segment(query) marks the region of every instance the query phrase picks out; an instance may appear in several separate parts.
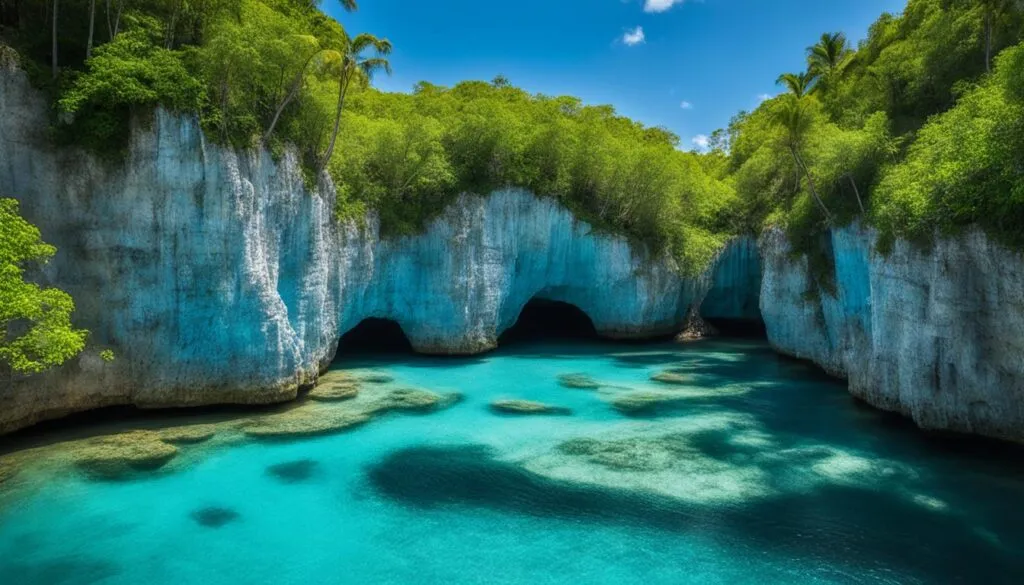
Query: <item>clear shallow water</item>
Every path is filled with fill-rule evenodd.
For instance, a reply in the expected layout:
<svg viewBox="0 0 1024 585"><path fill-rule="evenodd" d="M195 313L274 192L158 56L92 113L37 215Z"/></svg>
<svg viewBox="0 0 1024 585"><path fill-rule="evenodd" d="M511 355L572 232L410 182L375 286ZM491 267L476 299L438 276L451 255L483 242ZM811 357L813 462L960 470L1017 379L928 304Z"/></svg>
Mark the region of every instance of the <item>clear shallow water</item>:
<svg viewBox="0 0 1024 585"><path fill-rule="evenodd" d="M185 471L116 482L91 481L75 474L47 483L28 499L0 513L0 583L40 584L465 583L674 583L1020 583L1024 577L1024 480L1020 452L983 443L935 441L900 422L855 404L842 387L805 366L780 359L758 343L714 342L691 345L534 344L514 346L479 358L437 359L410 356L351 359L335 366L388 371L403 385L464 392L466 400L444 411L421 416L391 415L344 434L286 442L254 442L213 452ZM668 367L690 364L693 385L678 389L687 399L639 418L620 415L606 402L625 389L569 390L556 384L558 374L585 373L610 386L650 389L649 375ZM570 407L572 417L518 417L493 414L486 405L498 398L524 398ZM612 460L568 454L556 445L580 437L614 442L627 455ZM216 506L238 514L216 529L196 522L194 512ZM294 473L284 479L267 470L289 462Z"/></svg>

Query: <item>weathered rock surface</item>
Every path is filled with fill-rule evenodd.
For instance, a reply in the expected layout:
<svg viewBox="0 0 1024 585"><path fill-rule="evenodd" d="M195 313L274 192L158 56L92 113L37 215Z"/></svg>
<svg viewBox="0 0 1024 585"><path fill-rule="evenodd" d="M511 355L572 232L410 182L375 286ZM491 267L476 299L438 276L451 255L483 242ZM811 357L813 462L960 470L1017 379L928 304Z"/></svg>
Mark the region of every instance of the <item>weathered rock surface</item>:
<svg viewBox="0 0 1024 585"><path fill-rule="evenodd" d="M0 196L19 199L24 214L60 252L41 272L41 281L67 289L77 300L76 324L91 330L89 350L65 368L0 386L0 433L73 412L110 405L191 406L218 403L270 403L294 398L299 387L313 382L334 355L340 336L369 316L397 320L418 352L471 353L491 349L531 297L562 301L581 307L602 335L626 338L676 333L697 301L705 318L757 320L751 299L756 298L772 346L849 379L852 393L878 407L906 414L922 426L1024 441L1024 259L975 232L939 243L928 254L900 241L886 258L873 249L874 234L854 227L835 231L831 236L838 296L812 295L806 261L792 259L779 232L730 244L704 279L681 279L669 258L653 257L621 238L595 233L554 201L511 189L482 197L463 195L418 236L382 241L374 217L361 226L339 224L333 217L333 186L307 191L293 156L274 162L266 152L237 152L208 144L194 120L161 113L134 130L125 161L111 162L74 149L56 149L46 140L47 102L32 89L21 72L0 69ZM110 348L118 356L111 363L99 358L99 350Z"/></svg>
<svg viewBox="0 0 1024 585"><path fill-rule="evenodd" d="M1024 257L991 242L979 231L972 231L960 237L938 241L931 251L923 251L902 240L887 257L874 249L875 233L854 226L833 231L831 241L836 274L837 295L810 295L811 280L806 261L792 259L784 236L775 230L765 233L760 242L764 268L760 307L771 344L779 351L815 362L830 373L848 378L851 393L877 407L907 415L923 428L959 431L1024 442Z"/></svg>
<svg viewBox="0 0 1024 585"><path fill-rule="evenodd" d="M89 351L65 368L0 388L0 433L79 410L122 404L156 407L233 403L267 403L291 399L333 358L340 336L369 316L397 320L418 352L473 353L494 348L500 333L514 323L524 305L534 297L573 303L589 315L600 334L628 338L674 333L707 284L681 278L668 257L653 257L622 238L596 233L555 202L521 191L501 191L486 197L463 195L418 236L382 240L374 217L361 226L340 224L333 218L334 188L328 184L315 192L306 191L297 163L289 154L276 163L267 152L237 152L207 143L195 120L158 111L152 121L134 128L126 160L114 163L74 149L56 149L46 140L47 102L32 89L21 72L0 70L0 196L19 199L23 213L59 251L40 279L69 291L77 301L76 324L91 330ZM117 359L106 363L97 352L111 348Z"/></svg>

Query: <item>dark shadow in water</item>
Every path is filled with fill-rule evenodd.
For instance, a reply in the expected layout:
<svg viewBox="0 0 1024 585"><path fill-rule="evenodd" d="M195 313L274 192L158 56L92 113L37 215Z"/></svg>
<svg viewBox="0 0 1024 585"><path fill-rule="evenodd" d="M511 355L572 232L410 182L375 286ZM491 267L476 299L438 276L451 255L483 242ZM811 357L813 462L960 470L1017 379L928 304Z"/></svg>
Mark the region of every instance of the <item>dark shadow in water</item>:
<svg viewBox="0 0 1024 585"><path fill-rule="evenodd" d="M511 344L541 341L564 340L597 340L598 336L592 321L583 311L574 305L563 302L534 298L524 306L515 324L499 337L499 346L506 346Z"/></svg>
<svg viewBox="0 0 1024 585"><path fill-rule="evenodd" d="M758 549L772 549L791 558L814 560L831 568L847 565L847 570L870 572L892 579L891 571L929 583L1020 583L1024 576L1021 560L1011 550L1003 549L974 534L960 518L912 505L890 492L835 486L797 495L753 500L744 505L696 506L659 496L553 480L524 471L515 465L494 459L485 447L417 447L397 452L366 470L369 482L379 494L406 505L426 509L465 505L531 516L567 518L580 521L627 525L678 533L698 533L727 542L741 542Z"/></svg>
<svg viewBox="0 0 1024 585"><path fill-rule="evenodd" d="M339 356L346 356L362 354L411 354L413 349L411 344L398 322L389 319L373 318L366 318L342 336L339 343L337 352Z"/></svg>
<svg viewBox="0 0 1024 585"><path fill-rule="evenodd" d="M191 513L191 518L200 525L209 528L217 529L226 525L239 519L240 515L235 510L228 508L213 506L196 510Z"/></svg>
<svg viewBox="0 0 1024 585"><path fill-rule="evenodd" d="M304 459L267 466L266 473L282 483L290 484L303 482L307 481L313 477L317 471L319 465L317 461L310 459Z"/></svg>
<svg viewBox="0 0 1024 585"><path fill-rule="evenodd" d="M49 559L40 563L29 563L17 562L6 564L7 559L0 560L0 583L15 585L90 585L101 582L122 572L116 563L77 556L63 558Z"/></svg>

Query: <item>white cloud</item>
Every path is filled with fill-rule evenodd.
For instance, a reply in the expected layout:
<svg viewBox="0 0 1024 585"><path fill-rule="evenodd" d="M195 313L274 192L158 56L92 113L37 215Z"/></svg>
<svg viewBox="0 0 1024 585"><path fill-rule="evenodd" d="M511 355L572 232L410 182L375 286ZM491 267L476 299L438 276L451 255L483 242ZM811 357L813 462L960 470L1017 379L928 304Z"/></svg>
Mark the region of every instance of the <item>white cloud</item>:
<svg viewBox="0 0 1024 585"><path fill-rule="evenodd" d="M628 31L623 35L622 40L627 46L632 46L643 43L645 40L645 34L641 26L637 26L635 29Z"/></svg>
<svg viewBox="0 0 1024 585"><path fill-rule="evenodd" d="M685 110L688 110L693 109L693 105L691 102L685 101L680 102L680 107Z"/></svg>
<svg viewBox="0 0 1024 585"><path fill-rule="evenodd" d="M665 12L677 4L683 4L686 0L645 0L644 5L644 11L648 13L656 13Z"/></svg>
<svg viewBox="0 0 1024 585"><path fill-rule="evenodd" d="M701 134L700 135L694 136L691 141L698 149L702 150L706 150L710 144L710 140L708 136Z"/></svg>
<svg viewBox="0 0 1024 585"><path fill-rule="evenodd" d="M770 99L774 96L769 95L771 94L762 94L758 95L758 102L761 103Z"/></svg>

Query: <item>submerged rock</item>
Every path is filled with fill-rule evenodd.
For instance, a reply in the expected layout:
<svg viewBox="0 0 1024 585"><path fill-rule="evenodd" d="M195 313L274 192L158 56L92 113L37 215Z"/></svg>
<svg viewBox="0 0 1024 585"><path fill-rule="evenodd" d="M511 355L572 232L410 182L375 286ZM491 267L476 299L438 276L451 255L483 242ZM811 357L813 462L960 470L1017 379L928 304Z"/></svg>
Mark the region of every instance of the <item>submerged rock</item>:
<svg viewBox="0 0 1024 585"><path fill-rule="evenodd" d="M614 470L625 470L652 471L664 469L670 466L676 452L666 453L667 450L658 441L642 439L628 439L605 441L583 438L566 441L558 446L559 451L568 455L583 456L593 463Z"/></svg>
<svg viewBox="0 0 1024 585"><path fill-rule="evenodd" d="M326 407L319 408L296 408L284 413L265 416L243 423L242 428L243 432L250 437L267 439L307 437L331 434L349 430L370 420L370 414Z"/></svg>
<svg viewBox="0 0 1024 585"><path fill-rule="evenodd" d="M202 526L209 528L220 528L240 518L239 513L229 508L219 507L206 507L192 512L191 516L193 520Z"/></svg>
<svg viewBox="0 0 1024 585"><path fill-rule="evenodd" d="M672 370L667 370L655 374L650 377L650 379L664 384L682 385L690 383L688 377L678 371Z"/></svg>
<svg viewBox="0 0 1024 585"><path fill-rule="evenodd" d="M490 408L494 411L507 414L534 415L540 414L549 415L567 415L571 414L571 409L527 400L499 400L491 403Z"/></svg>
<svg viewBox="0 0 1024 585"><path fill-rule="evenodd" d="M159 439L158 434L144 431L133 431L73 444L68 455L77 466L91 476L108 479L118 479L134 472L155 470L161 468L178 454L178 448Z"/></svg>
<svg viewBox="0 0 1024 585"><path fill-rule="evenodd" d="M558 381L560 385L567 388L578 389L595 390L601 388L601 384L588 375L579 373L563 374L558 376Z"/></svg>
<svg viewBox="0 0 1024 585"><path fill-rule="evenodd" d="M18 474L20 468L13 462L0 457L0 485L14 478L14 476Z"/></svg>
<svg viewBox="0 0 1024 585"><path fill-rule="evenodd" d="M655 411L660 407L678 402L685 398L666 393L641 391L639 392L633 392L617 396L610 401L614 409L626 414L636 414L649 413Z"/></svg>
<svg viewBox="0 0 1024 585"><path fill-rule="evenodd" d="M381 413L394 410L417 411L430 411L446 407L461 401L462 395L458 393L439 394L425 390L410 388L402 388L393 390L377 400L372 408L373 412Z"/></svg>
<svg viewBox="0 0 1024 585"><path fill-rule="evenodd" d="M162 441L173 444L195 444L204 442L212 438L217 432L217 426L210 424L199 424L195 425L185 426L163 429L157 432L157 435Z"/></svg>
<svg viewBox="0 0 1024 585"><path fill-rule="evenodd" d="M319 465L317 461L310 459L302 459L268 466L266 469L267 474L284 483L296 483L306 481L312 477Z"/></svg>
<svg viewBox="0 0 1024 585"><path fill-rule="evenodd" d="M385 373L375 372L370 372L368 373L362 374L357 378L361 382L373 384L387 384L394 381L394 376Z"/></svg>
<svg viewBox="0 0 1024 585"><path fill-rule="evenodd" d="M308 393L308 398L315 401L330 402L350 400L358 395L359 391L359 387L357 383L353 382L340 382L338 383L321 385L316 387Z"/></svg>

